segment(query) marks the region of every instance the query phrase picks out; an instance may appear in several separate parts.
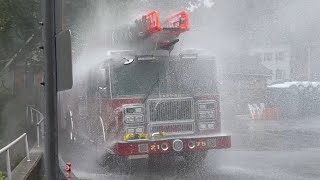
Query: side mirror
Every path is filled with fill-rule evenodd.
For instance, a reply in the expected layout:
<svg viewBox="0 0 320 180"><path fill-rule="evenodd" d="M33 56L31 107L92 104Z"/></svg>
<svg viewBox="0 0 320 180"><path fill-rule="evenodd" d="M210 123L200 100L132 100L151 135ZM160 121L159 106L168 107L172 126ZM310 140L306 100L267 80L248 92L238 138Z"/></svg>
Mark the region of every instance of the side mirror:
<svg viewBox="0 0 320 180"><path fill-rule="evenodd" d="M124 62L124 65L128 65L132 63L134 60L135 59L132 59L122 58L127 61Z"/></svg>

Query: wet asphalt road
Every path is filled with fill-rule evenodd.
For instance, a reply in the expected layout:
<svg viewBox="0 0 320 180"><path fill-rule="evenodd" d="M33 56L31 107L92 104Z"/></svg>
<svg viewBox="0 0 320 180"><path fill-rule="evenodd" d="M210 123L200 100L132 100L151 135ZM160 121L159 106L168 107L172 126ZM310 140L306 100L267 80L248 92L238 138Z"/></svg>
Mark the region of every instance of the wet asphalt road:
<svg viewBox="0 0 320 180"><path fill-rule="evenodd" d="M131 174L123 174L116 170L111 171L98 165L95 160L99 158L99 147L89 143L71 145L67 143L60 145L60 152L64 160L72 162L75 174L83 179L214 179L230 179L234 180L243 179L275 179L296 180L320 179L320 117L305 118L299 119L284 119L280 120L256 121L250 119L246 116L238 116L227 121L223 125L224 131L232 133L232 148L225 150L210 151L205 161L205 164L200 167L189 167L180 159L167 159L148 169L144 166L137 165L131 170Z"/></svg>

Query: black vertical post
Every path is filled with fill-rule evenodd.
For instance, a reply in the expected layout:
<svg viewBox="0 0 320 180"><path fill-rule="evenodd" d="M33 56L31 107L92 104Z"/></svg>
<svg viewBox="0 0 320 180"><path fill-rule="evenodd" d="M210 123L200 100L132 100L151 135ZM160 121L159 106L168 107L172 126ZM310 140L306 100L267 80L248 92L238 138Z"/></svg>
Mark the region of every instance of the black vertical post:
<svg viewBox="0 0 320 180"><path fill-rule="evenodd" d="M47 62L46 67L46 79L45 83L46 95L46 109L47 109L45 125L45 157L44 161L46 172L46 179L51 180L55 180L59 179L59 173L58 150L58 132L57 109L57 70L56 47L56 35L61 31L62 27L62 0L45 0L44 9L44 14L45 20L44 24L45 44L45 54Z"/></svg>

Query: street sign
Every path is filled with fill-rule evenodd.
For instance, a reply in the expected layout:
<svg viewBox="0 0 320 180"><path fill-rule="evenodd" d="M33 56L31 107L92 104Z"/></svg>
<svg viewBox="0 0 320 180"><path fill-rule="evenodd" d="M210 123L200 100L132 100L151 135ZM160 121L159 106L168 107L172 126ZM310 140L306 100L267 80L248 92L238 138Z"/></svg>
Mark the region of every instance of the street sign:
<svg viewBox="0 0 320 180"><path fill-rule="evenodd" d="M57 68L57 91L61 91L71 89L73 84L72 67L72 58L71 39L71 35L70 30L66 30L61 32L56 36L56 48Z"/></svg>

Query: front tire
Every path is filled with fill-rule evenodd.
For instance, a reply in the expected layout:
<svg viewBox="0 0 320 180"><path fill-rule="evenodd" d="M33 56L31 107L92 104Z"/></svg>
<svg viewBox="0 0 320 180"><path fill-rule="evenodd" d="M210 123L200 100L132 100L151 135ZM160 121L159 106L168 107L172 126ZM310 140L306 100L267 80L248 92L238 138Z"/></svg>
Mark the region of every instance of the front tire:
<svg viewBox="0 0 320 180"><path fill-rule="evenodd" d="M103 160L99 162L100 165L104 167L108 167L108 169L112 171L117 171L118 169L120 173L123 174L129 174L131 173L132 165L132 160L130 160L125 157L119 156L114 154L110 154L106 153L101 159Z"/></svg>

